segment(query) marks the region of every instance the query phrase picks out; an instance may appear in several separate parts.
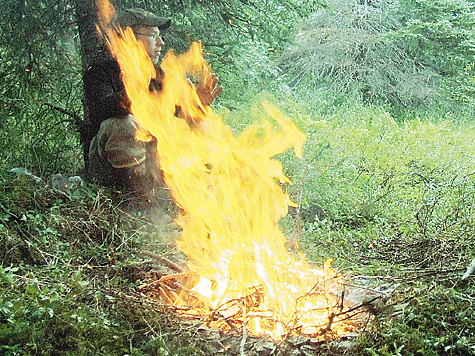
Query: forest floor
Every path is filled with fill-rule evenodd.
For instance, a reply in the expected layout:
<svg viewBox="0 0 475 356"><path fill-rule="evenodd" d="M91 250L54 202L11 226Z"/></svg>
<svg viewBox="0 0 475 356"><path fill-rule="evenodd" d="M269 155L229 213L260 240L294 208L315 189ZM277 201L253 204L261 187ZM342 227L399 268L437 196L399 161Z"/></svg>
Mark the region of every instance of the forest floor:
<svg viewBox="0 0 475 356"><path fill-rule="evenodd" d="M352 240L350 246L335 263L337 272L341 272L355 297L354 309L362 312L353 320L357 327L351 332L338 336L330 330L320 336L290 335L279 341L248 335L243 328L225 331L213 328L198 318L184 318L157 296L157 289L149 287L162 277L186 271L186 258L176 249L175 240L181 232L171 219L174 209L149 211L145 214L129 208L126 197L88 185L74 192L63 192L5 174L0 181L0 353L7 355L320 355L475 355L475 303L473 277L461 282L461 276L466 268L466 258L453 265L453 248L455 241L430 238L411 242L399 235L385 241ZM316 248L302 230L297 237L304 252L311 254L312 248ZM288 225L295 223L295 215L290 215L284 223ZM473 247L474 241L463 240Z"/></svg>

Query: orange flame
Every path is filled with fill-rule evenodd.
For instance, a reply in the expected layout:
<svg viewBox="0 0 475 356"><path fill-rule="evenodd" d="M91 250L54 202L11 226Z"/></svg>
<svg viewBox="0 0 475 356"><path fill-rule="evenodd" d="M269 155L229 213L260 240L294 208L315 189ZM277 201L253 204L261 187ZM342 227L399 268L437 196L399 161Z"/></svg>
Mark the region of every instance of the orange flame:
<svg viewBox="0 0 475 356"><path fill-rule="evenodd" d="M276 182L291 183L283 173L281 163L271 158L291 148L300 158L305 136L273 106L264 103L265 110L282 128L276 133L270 123L251 125L238 138L210 108L202 105L194 87L185 75L196 75L208 66L202 56L200 43L193 43L187 53L177 56L171 51L167 53L161 65L165 73L162 91L149 93L149 81L155 74L155 70L143 47L136 39L131 29L118 32L107 27L111 12L105 0L98 0L99 10L105 5L108 15L99 17L106 20L101 27L105 30L111 51L119 62L123 75L123 81L132 104L131 111L143 127L137 135L138 140L149 141L152 134L157 139L158 153L165 180L176 202L184 211L177 220L184 230L177 244L188 258L188 267L202 277L194 288L212 308L218 309L229 302L249 295L252 290L259 288L263 295L258 312L251 312L246 315L249 329L255 334L264 333L278 339L291 328L299 328L302 333L315 333L328 322L328 306L337 301L328 294L314 293L325 283L331 284L339 281L329 263L322 270L310 268L302 255L298 261L285 249L285 237L278 227L279 219L287 214L289 206L296 206ZM192 125L174 115L176 106L180 106L196 125ZM275 321L270 325L262 321L263 315Z"/></svg>

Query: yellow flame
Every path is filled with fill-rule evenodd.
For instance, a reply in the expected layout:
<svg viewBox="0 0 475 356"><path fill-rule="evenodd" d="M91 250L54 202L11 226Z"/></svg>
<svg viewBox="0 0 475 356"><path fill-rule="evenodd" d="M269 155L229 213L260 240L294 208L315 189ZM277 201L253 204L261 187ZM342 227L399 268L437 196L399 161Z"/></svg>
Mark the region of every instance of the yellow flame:
<svg viewBox="0 0 475 356"><path fill-rule="evenodd" d="M157 138L157 149L165 180L176 202L184 211L177 220L184 230L177 244L188 258L188 267L202 277L194 289L214 308L220 308L229 302L246 296L257 289L263 297L258 301L260 311L247 314L249 329L256 334L263 332L276 338L293 328L299 327L302 333L316 333L320 327L328 322L329 294L314 293L325 283L334 283L337 279L329 263L322 269L311 269L302 256L297 260L285 249L285 237L278 227L279 219L287 214L289 206L295 206L276 181L291 183L283 173L281 163L271 158L293 147L300 158L305 136L271 104L264 104L265 111L280 125L280 131L275 131L270 123L251 125L238 138L210 108L202 105L194 87L187 78L187 75L195 76L208 66L203 57L200 43L193 43L187 53L178 56L169 50L161 65L165 73L162 91L149 92L149 79L155 76L155 70L143 47L136 39L130 28L124 31L106 28L112 13L104 0L99 0L98 7L105 6L107 14L99 18L108 19L100 26L105 30L111 51L117 59L122 71L124 84L132 104L131 111L144 128L137 134L137 139L149 142L151 135ZM178 119L175 115L177 105L189 120ZM270 324L263 316L275 321Z"/></svg>

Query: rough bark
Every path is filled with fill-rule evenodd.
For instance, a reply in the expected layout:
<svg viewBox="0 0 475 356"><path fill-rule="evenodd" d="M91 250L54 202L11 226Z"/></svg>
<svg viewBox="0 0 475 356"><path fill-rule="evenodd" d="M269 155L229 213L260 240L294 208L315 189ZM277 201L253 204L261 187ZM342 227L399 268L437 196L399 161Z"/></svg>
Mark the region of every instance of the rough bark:
<svg viewBox="0 0 475 356"><path fill-rule="evenodd" d="M76 19L80 40L80 49L83 73L93 62L99 62L109 58L109 53L98 33L96 29L97 9L95 0L73 0L76 15ZM84 97L83 100L84 117L86 120L77 125L81 136L81 142L83 145L84 161L88 162L88 149L87 128L84 126L87 125L87 117L89 116L89 111Z"/></svg>
<svg viewBox="0 0 475 356"><path fill-rule="evenodd" d="M87 69L88 66L97 61L101 61L107 59L109 55L107 50L104 45L102 40L100 39L96 30L96 14L97 10L95 0L74 0L74 4L76 12L76 18L81 44L81 53L83 70Z"/></svg>

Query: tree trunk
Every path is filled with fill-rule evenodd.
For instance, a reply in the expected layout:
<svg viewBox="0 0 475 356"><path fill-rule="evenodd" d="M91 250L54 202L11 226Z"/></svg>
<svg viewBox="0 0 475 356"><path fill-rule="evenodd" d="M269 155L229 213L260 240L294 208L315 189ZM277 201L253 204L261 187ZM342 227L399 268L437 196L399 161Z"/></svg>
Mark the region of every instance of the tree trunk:
<svg viewBox="0 0 475 356"><path fill-rule="evenodd" d="M82 63L83 70L86 70L92 63L105 60L110 57L107 49L104 45L102 39L99 38L96 28L97 16L96 14L97 8L94 0L74 0L74 4L76 13L76 19L80 38Z"/></svg>
<svg viewBox="0 0 475 356"><path fill-rule="evenodd" d="M96 62L104 61L110 57L109 53L101 38L99 36L96 28L97 18L97 9L95 0L73 0L76 15L76 19L80 40L80 49L83 73L91 65ZM89 113L85 98L83 98L82 103L83 103L84 115L85 120L78 124L78 128L80 133L80 139L83 146L84 161L87 166L88 158L89 144L87 124Z"/></svg>

